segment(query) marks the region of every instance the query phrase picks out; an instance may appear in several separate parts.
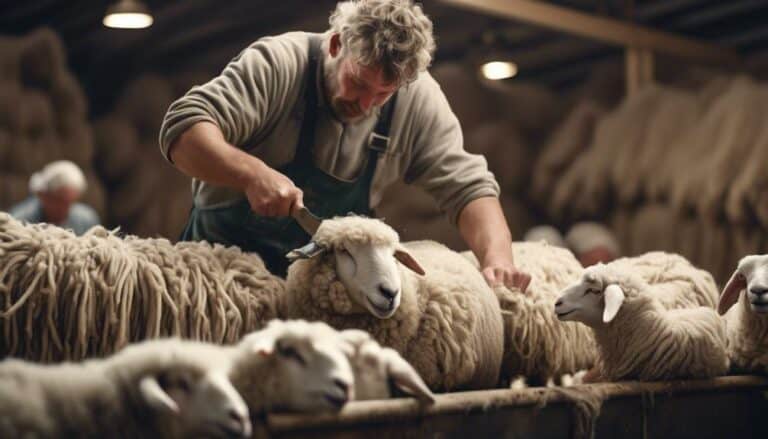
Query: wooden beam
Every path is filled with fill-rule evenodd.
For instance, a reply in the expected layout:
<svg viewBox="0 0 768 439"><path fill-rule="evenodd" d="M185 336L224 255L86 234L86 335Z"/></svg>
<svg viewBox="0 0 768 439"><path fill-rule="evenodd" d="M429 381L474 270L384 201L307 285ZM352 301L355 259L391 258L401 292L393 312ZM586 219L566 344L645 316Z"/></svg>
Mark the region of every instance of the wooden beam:
<svg viewBox="0 0 768 439"><path fill-rule="evenodd" d="M737 67L741 62L741 57L734 51L714 45L703 43L690 39L609 18L604 18L545 3L540 1L522 0L442 0L443 3L492 15L529 22L559 31L593 39L612 44L674 55L703 63L714 64L727 68Z"/></svg>

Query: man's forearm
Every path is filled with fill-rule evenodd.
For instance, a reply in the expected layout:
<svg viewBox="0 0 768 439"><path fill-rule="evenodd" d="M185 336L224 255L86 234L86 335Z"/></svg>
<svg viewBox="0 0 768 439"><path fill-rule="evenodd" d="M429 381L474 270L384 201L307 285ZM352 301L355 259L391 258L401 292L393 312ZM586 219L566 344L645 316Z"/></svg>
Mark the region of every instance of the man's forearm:
<svg viewBox="0 0 768 439"><path fill-rule="evenodd" d="M169 150L169 154L176 167L189 176L217 185L229 187L243 191L246 185L260 169L267 166L263 161L229 144L224 138L220 130L215 124L208 122L198 122L187 129L174 141Z"/></svg>
<svg viewBox="0 0 768 439"><path fill-rule="evenodd" d="M494 197L482 197L472 201L463 208L458 219L458 227L463 238L480 262L481 267L489 265L492 261L505 260L512 263L511 235L498 199Z"/></svg>

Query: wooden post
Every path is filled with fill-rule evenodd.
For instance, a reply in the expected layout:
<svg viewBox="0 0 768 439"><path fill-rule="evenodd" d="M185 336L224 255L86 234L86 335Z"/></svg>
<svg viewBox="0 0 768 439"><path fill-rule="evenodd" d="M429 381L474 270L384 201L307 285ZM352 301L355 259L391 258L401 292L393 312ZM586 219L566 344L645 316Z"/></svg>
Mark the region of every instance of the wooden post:
<svg viewBox="0 0 768 439"><path fill-rule="evenodd" d="M632 47L628 47L625 52L626 89L626 94L630 96L636 93L645 86L653 82L654 78L654 62L653 53L651 50Z"/></svg>

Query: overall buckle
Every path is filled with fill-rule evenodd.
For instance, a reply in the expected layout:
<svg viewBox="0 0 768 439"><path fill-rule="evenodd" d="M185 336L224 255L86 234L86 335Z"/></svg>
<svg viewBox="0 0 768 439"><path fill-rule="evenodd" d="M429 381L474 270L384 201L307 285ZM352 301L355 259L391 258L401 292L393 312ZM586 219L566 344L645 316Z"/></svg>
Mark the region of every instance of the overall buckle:
<svg viewBox="0 0 768 439"><path fill-rule="evenodd" d="M388 136L384 136L379 134L375 132L372 132L369 138L369 147L374 150L382 153L387 151L390 139Z"/></svg>

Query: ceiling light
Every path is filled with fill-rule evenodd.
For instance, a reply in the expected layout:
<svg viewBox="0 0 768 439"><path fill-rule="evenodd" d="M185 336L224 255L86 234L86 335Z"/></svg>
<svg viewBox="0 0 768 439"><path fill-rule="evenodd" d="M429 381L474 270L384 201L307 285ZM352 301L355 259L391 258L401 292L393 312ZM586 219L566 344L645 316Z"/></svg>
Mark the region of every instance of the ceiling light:
<svg viewBox="0 0 768 439"><path fill-rule="evenodd" d="M145 28L151 26L153 22L153 18L148 9L140 0L119 0L117 3L109 7L103 20L103 24L108 27L115 28L123 28L136 29Z"/></svg>
<svg viewBox="0 0 768 439"><path fill-rule="evenodd" d="M510 78L516 75L518 70L515 63L503 61L491 61L493 62L488 62L482 65L481 70L484 77L491 80L498 80Z"/></svg>

